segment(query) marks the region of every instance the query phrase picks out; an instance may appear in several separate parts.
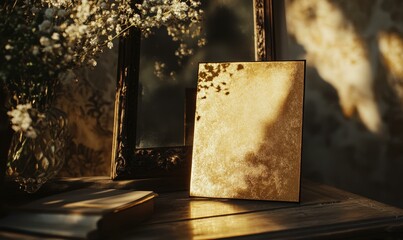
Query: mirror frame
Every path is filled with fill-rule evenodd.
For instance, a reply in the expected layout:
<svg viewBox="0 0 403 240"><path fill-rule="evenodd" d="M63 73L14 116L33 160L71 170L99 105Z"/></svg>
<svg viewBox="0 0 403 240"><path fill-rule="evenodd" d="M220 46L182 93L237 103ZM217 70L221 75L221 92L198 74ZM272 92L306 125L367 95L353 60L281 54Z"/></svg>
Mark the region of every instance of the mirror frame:
<svg viewBox="0 0 403 240"><path fill-rule="evenodd" d="M113 132L112 154L111 159L111 178L114 180L146 178L175 178L186 179L190 177L191 156L192 150L192 146L166 147L146 148L136 149L136 142L137 112L137 97L139 85L139 73L141 32L136 29L130 29L128 36L119 40L119 48L117 84L115 98L115 106ZM267 61L274 60L275 53L272 4L272 0L253 0L254 18L255 61Z"/></svg>

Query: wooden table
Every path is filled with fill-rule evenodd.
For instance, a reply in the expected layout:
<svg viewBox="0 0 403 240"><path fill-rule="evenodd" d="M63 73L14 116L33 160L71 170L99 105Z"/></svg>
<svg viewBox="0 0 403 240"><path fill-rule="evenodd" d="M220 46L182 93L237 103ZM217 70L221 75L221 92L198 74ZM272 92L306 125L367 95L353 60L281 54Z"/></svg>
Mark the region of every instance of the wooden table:
<svg viewBox="0 0 403 240"><path fill-rule="evenodd" d="M144 223L135 225L121 236L115 239L212 239L227 238L250 239L386 239L403 239L403 210L393 207L350 193L338 189L308 181L302 181L301 202L295 203L218 199L196 198L189 198L187 191L180 191L160 193L155 202L155 211L151 218ZM92 187L103 187L148 189L152 186L137 181L115 182L105 180L93 181ZM0 233L0 237L9 236Z"/></svg>

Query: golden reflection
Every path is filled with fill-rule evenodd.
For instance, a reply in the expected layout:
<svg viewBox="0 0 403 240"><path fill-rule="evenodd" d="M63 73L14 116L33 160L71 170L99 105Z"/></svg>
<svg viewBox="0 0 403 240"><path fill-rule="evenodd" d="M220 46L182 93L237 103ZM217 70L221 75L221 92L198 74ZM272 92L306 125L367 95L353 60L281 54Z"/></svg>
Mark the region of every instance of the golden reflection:
<svg viewBox="0 0 403 240"><path fill-rule="evenodd" d="M231 215L225 215L228 214L241 213L245 211L240 205L233 205L223 202L211 202L205 201L201 202L193 201L190 204L190 218L193 219L190 223L192 234L197 239L215 239L223 237L227 237L228 232L231 232L231 236L241 236L247 234L259 233L263 229L259 225L269 226L272 230L279 230L285 227L277 223L262 215L255 214L252 216L251 214ZM216 216L216 217L205 219L206 216Z"/></svg>
<svg viewBox="0 0 403 240"><path fill-rule="evenodd" d="M299 182L301 147L304 65L303 61L291 62L230 63L201 64L199 68L199 77L194 138L193 158L190 195L195 196L249 199L299 201Z"/></svg>
<svg viewBox="0 0 403 240"><path fill-rule="evenodd" d="M340 104L345 115L350 116L357 112L361 120L369 130L375 133L382 133L384 128L382 123L380 110L376 100L373 89L374 85L374 77L370 54L368 48L363 39L356 31L352 23L347 20L340 8L335 5L335 1L321 0L286 0L287 29L295 38L298 43L302 45L306 53L307 64L317 69L318 73L324 80L332 85L338 92Z"/></svg>
<svg viewBox="0 0 403 240"><path fill-rule="evenodd" d="M200 200L196 200L190 201L190 219L195 219L216 216L231 214L242 212L242 209L240 205L229 204L225 202L218 200L213 201L215 200L206 199L208 200L198 199Z"/></svg>
<svg viewBox="0 0 403 240"><path fill-rule="evenodd" d="M148 191L128 191L116 189L81 189L63 193L57 195L44 200L35 201L25 206L28 209L46 209L51 212L55 211L56 212L63 210L73 214L73 212L80 213L100 213L106 209L116 211L139 204L156 196L156 195Z"/></svg>

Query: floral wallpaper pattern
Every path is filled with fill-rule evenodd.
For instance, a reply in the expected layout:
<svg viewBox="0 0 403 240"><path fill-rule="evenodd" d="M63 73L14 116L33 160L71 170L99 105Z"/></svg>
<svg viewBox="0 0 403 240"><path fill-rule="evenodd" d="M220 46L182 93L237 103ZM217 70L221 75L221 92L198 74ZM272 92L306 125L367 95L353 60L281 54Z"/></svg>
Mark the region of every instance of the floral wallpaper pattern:
<svg viewBox="0 0 403 240"><path fill-rule="evenodd" d="M110 162L111 152L115 88L117 72L117 48L107 51L102 54L95 69L83 69L77 75L77 79L74 83L68 82L64 82L58 99L57 105L68 114L71 138L69 149L69 156L67 156L65 165L59 175L73 177L87 176L106 175L110 175Z"/></svg>

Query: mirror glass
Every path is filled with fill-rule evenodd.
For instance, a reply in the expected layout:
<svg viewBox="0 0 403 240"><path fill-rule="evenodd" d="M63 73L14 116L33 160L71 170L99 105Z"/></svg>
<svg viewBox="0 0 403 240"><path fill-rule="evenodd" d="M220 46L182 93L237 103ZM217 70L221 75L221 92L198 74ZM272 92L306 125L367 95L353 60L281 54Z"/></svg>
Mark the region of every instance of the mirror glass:
<svg viewBox="0 0 403 240"><path fill-rule="evenodd" d="M192 124L194 117L195 90L197 82L197 71L199 62L221 62L254 61L255 52L254 41L254 23L253 0L210 0L201 2L205 14L202 26L206 44L202 47L197 47L197 39L189 40L188 45L195 46L193 55L179 61L175 54L179 44L171 40L164 30L157 31L151 36L141 40L140 61L140 70L138 100L136 148L166 147L191 145L192 133Z"/></svg>

